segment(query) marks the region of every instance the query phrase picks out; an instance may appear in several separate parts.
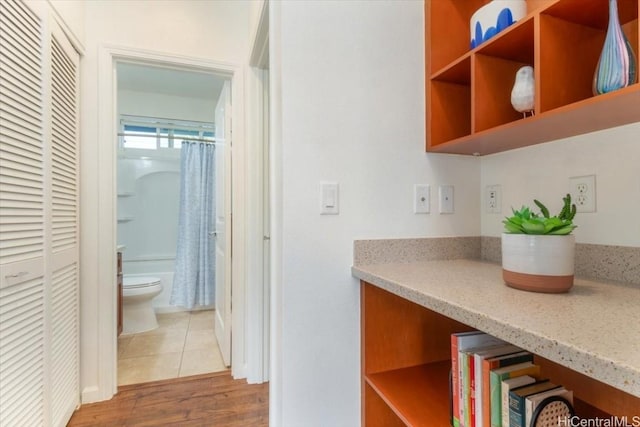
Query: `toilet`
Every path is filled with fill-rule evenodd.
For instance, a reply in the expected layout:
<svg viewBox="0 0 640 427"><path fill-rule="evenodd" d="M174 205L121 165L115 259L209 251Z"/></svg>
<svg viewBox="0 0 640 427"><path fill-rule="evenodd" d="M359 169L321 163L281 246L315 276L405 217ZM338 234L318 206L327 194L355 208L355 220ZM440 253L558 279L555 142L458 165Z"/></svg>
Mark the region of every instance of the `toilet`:
<svg viewBox="0 0 640 427"><path fill-rule="evenodd" d="M158 325L155 312L151 300L162 292L162 286L159 278L148 276L131 276L125 275L123 278L123 329L122 334L132 334L144 332L156 329Z"/></svg>

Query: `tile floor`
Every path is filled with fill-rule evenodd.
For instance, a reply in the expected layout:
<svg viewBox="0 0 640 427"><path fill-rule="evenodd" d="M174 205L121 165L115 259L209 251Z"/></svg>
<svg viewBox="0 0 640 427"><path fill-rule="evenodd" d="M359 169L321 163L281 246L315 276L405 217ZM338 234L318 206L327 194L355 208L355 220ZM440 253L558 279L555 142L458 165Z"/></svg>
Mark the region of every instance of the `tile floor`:
<svg viewBox="0 0 640 427"><path fill-rule="evenodd" d="M157 314L159 328L145 333L122 336L118 337L118 385L126 385L221 371L226 369L223 362L214 332L214 311L209 309L204 311Z"/></svg>

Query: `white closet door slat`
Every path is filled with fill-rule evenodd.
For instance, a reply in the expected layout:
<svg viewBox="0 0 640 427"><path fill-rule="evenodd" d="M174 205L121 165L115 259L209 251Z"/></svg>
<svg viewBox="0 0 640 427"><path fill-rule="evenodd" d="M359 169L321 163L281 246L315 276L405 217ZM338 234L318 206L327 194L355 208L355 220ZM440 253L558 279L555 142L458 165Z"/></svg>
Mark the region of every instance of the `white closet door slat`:
<svg viewBox="0 0 640 427"><path fill-rule="evenodd" d="M72 61L59 40L54 36L52 40L52 69L53 73L52 90L53 97L52 108L52 146L53 218L54 223L63 217L66 222L77 215L77 88L77 65ZM68 249L76 244L77 237L75 231L75 227L67 225L62 227L53 227L53 248L54 252Z"/></svg>
<svg viewBox="0 0 640 427"><path fill-rule="evenodd" d="M67 158L64 158L59 155L53 155L55 163L53 167L57 173L64 177L69 179L71 183L76 183L76 176L75 169L71 163L71 159ZM59 150L57 154L60 154Z"/></svg>
<svg viewBox="0 0 640 427"><path fill-rule="evenodd" d="M53 273L51 301L52 324L51 381L53 391L51 405L52 426L64 426L79 402L79 327L78 254L78 82L79 57L62 32L53 30L50 41L52 74L51 85L51 126L50 130L51 150L51 242Z"/></svg>
<svg viewBox="0 0 640 427"><path fill-rule="evenodd" d="M78 385L79 381L77 367L79 363L77 341L79 332L77 318L78 306L77 273L77 264L74 263L54 272L52 284L52 353L52 382L55 386L55 392L52 404L52 425L65 425L69 414L69 409L73 410L78 400Z"/></svg>
<svg viewBox="0 0 640 427"><path fill-rule="evenodd" d="M13 56L12 61L7 61L1 58L0 63L3 67L6 73L6 88L12 89L13 91L17 90L24 94L38 94L39 69L34 62L27 57L26 59L22 53L23 48L15 46L3 38L0 38L0 44L5 52ZM20 85L10 84L15 82L15 76L21 76Z"/></svg>
<svg viewBox="0 0 640 427"><path fill-rule="evenodd" d="M19 194L22 193L26 195L32 195L36 200L39 196L38 190L33 188L17 185L7 182L0 182L0 193L15 193ZM6 197L11 197L10 195ZM4 196L3 199L4 201Z"/></svg>
<svg viewBox="0 0 640 427"><path fill-rule="evenodd" d="M40 39L40 21L38 17L34 15L32 11L23 6L15 7L11 10L0 8L0 14L4 17L8 18L9 22L15 22L17 27L22 30L18 33L20 37L29 38L37 44ZM15 0L13 0L15 4Z"/></svg>
<svg viewBox="0 0 640 427"><path fill-rule="evenodd" d="M15 77L18 73L10 73L3 71L3 80L0 80L0 88L3 93L3 97L7 98L8 102L4 102L0 104L7 116L11 115L14 120L16 119L28 121L37 126L40 122L40 118L41 112L33 109L33 106L38 104L39 92L35 90L28 90L29 88L24 85L24 81L16 81ZM25 104L24 99L28 100Z"/></svg>
<svg viewBox="0 0 640 427"><path fill-rule="evenodd" d="M15 154L14 152L7 150L3 150L4 154L2 159L0 159L0 162L2 162L2 167L12 167L17 168L31 172L37 176L41 175L42 171L42 163L37 159L30 158L23 155Z"/></svg>
<svg viewBox="0 0 640 427"><path fill-rule="evenodd" d="M16 156L12 153L5 151L2 158L0 158L0 168L7 168L12 169L25 175L26 176L33 176L37 177L42 175L40 162L36 159L22 157Z"/></svg>
<svg viewBox="0 0 640 427"><path fill-rule="evenodd" d="M13 0L0 1L0 62L3 66L2 90L3 95L0 99L0 199L0 214L5 232L0 235L0 265L25 261L43 256L44 244L43 228L44 220L43 165L42 148L43 134L42 111L42 77L41 24L39 18L21 2ZM40 236L34 235L32 228L28 233L19 233L26 217L29 224L40 224ZM22 187L27 190L21 192L15 190Z"/></svg>
<svg viewBox="0 0 640 427"><path fill-rule="evenodd" d="M32 83L37 82L38 76L38 62L28 53L35 49L37 45L25 41L17 38L12 37L11 32L7 32L12 28L10 21L3 21L3 28L7 29L0 32L0 44L4 50L11 54L15 58L10 68L19 69L21 74L24 74L26 80L31 80Z"/></svg>
<svg viewBox="0 0 640 427"><path fill-rule="evenodd" d="M72 138L74 137L73 133L66 129L55 126L53 130L57 137L63 140L68 138ZM73 147L65 146L64 145L59 148L63 150L64 154L73 158L75 158L75 152L73 151Z"/></svg>
<svg viewBox="0 0 640 427"><path fill-rule="evenodd" d="M41 225L37 223L30 223L26 221L23 221L20 229L24 231L28 231L33 230L38 231L41 229ZM1 222L0 225L0 233L7 233L12 231L13 227L4 223L5 222Z"/></svg>
<svg viewBox="0 0 640 427"><path fill-rule="evenodd" d="M2 405L0 412L0 425L13 426L30 425L43 425L44 410L43 393L44 365L44 284L42 277L11 286L0 287L0 340L3 344L0 348L0 376L2 380L0 388L0 401Z"/></svg>
<svg viewBox="0 0 640 427"><path fill-rule="evenodd" d="M0 127L0 136L2 139L0 143L0 147L17 146L27 151L31 151L35 155L41 154L41 143L42 135L33 133L33 131L28 129L15 129L13 124L9 122L3 122L4 115L2 109L0 109L0 123L3 123Z"/></svg>

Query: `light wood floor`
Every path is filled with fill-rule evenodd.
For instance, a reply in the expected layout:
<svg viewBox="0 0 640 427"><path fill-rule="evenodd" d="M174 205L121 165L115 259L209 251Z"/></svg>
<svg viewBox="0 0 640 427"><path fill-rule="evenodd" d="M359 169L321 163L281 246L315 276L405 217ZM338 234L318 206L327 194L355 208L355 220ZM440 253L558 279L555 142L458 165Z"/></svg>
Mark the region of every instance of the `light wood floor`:
<svg viewBox="0 0 640 427"><path fill-rule="evenodd" d="M159 328L148 332L130 335L119 335L118 340L118 385L120 386L223 371L227 369L223 361L214 330L214 310L156 314Z"/></svg>
<svg viewBox="0 0 640 427"><path fill-rule="evenodd" d="M227 427L268 426L268 384L249 385L243 380L233 380L230 372L222 372L119 387L117 395L109 401L83 405L71 418L68 427L125 426L223 426Z"/></svg>

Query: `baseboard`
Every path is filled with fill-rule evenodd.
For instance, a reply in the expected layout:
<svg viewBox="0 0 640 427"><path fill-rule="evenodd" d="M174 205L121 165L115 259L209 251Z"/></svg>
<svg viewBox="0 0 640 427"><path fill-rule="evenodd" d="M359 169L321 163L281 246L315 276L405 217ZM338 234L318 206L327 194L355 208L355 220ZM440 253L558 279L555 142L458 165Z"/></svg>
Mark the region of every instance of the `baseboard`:
<svg viewBox="0 0 640 427"><path fill-rule="evenodd" d="M91 387L86 387L82 390L81 397L81 404L85 404L98 402L108 400L112 398L114 394L110 394L106 395L101 391L99 387L95 386L89 386Z"/></svg>

